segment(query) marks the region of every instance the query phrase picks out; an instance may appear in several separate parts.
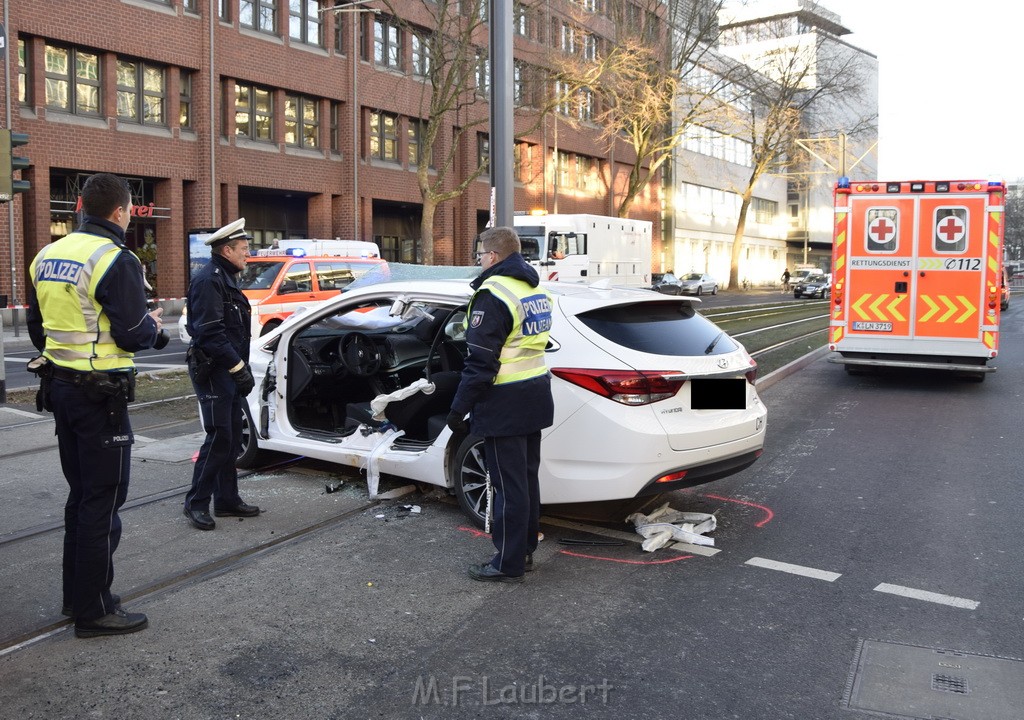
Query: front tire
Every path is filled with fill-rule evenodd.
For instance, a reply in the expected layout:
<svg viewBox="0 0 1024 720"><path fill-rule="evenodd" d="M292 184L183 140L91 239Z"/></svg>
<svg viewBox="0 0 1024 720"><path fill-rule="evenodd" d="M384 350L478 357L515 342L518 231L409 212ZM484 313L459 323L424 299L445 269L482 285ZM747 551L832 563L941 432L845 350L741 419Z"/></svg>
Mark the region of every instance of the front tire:
<svg viewBox="0 0 1024 720"><path fill-rule="evenodd" d="M482 530L485 526L485 516L487 504L486 493L486 470L483 439L476 436L470 435L463 438L456 452L454 461L450 467L452 484L460 507L472 523Z"/></svg>
<svg viewBox="0 0 1024 720"><path fill-rule="evenodd" d="M698 285L696 289L696 295L699 296L702 294L702 289L700 285Z"/></svg>

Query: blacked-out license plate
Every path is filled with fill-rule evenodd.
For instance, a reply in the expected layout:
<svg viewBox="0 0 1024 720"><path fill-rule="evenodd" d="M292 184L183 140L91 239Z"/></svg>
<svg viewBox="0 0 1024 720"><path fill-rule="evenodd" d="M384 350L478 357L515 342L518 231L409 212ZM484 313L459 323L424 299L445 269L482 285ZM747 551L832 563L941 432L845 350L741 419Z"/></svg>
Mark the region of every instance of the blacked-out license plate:
<svg viewBox="0 0 1024 720"><path fill-rule="evenodd" d="M746 385L747 381L743 378L724 378L720 379L698 378L690 380L691 408L696 410L709 409L745 409L747 396Z"/></svg>

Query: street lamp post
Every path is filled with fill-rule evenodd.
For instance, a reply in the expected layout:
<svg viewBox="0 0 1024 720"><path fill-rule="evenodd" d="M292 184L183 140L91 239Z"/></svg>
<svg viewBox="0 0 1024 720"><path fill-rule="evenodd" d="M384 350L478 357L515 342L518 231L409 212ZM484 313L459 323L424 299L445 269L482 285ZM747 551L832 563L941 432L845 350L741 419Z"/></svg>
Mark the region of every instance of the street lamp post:
<svg viewBox="0 0 1024 720"><path fill-rule="evenodd" d="M352 41L350 51L350 55L352 66L352 112L353 144L352 149L353 189L353 240L360 240L360 216L359 177L359 165L358 148L360 137L360 131L358 97L358 65L359 15L365 13L376 15L381 13L381 9L358 7L371 0L354 0L344 4L340 4L329 7L321 8L319 12L351 13L353 17L352 26Z"/></svg>

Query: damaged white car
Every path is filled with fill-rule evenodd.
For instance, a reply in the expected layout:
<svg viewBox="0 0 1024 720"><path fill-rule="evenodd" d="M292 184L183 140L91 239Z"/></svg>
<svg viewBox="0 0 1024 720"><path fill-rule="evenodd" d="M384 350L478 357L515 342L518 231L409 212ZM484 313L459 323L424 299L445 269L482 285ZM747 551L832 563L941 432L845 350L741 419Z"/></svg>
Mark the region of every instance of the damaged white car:
<svg viewBox="0 0 1024 720"><path fill-rule="evenodd" d="M553 426L544 431L540 475L541 502L547 504L626 499L705 483L748 468L763 451L767 412L755 390L756 364L742 346L694 310L699 300L661 296L642 291L563 283L545 284L554 301L547 361L552 377L555 417ZM473 435L455 435L444 425L467 352L465 313L472 291L464 275L460 280L419 280L367 284L288 319L281 327L253 342L250 365L257 384L247 400L245 439L239 467L256 467L262 451L271 450L312 457L364 470L373 496L381 473L448 488L474 523L483 527L486 502L482 441Z"/></svg>

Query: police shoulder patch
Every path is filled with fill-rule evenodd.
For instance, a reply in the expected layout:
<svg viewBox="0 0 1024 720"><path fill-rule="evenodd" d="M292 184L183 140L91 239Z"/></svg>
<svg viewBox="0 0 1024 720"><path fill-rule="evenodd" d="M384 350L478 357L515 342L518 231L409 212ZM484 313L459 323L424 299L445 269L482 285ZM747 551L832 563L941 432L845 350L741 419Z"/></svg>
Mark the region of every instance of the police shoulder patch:
<svg viewBox="0 0 1024 720"><path fill-rule="evenodd" d="M471 315L470 324L471 327L475 328L480 326L483 320L484 315L484 311L473 311Z"/></svg>

